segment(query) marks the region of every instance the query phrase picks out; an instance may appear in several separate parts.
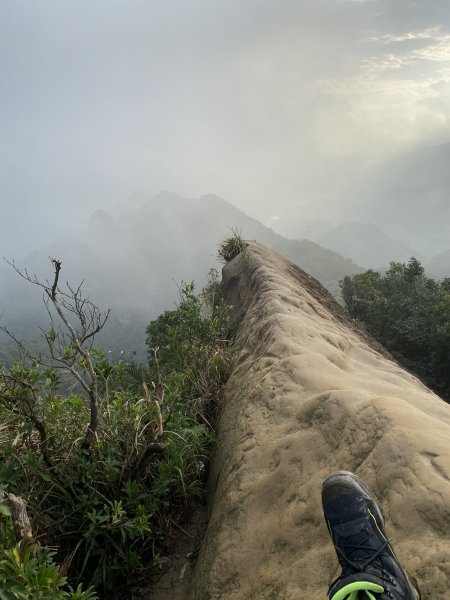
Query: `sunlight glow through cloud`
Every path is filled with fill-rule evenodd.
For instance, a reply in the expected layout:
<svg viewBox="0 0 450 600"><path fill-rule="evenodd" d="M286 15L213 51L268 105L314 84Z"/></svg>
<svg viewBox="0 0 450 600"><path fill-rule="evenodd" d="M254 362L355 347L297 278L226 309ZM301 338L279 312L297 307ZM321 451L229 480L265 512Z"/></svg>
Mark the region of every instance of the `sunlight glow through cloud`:
<svg viewBox="0 0 450 600"><path fill-rule="evenodd" d="M341 111L333 117L332 111L324 115L327 133L321 143L324 150L339 155L363 149L371 138L375 148L383 139L391 146L404 147L416 143L425 136L435 136L437 140L445 142L450 122L450 88L446 85L450 79L450 35L439 26L416 31L397 34L388 33L378 36L371 36L368 40L372 45L372 54L355 63L354 70L344 77L317 80L314 85L318 95L326 97L346 107L346 116L342 120ZM424 42L418 47L405 45L418 40ZM339 140L338 144L333 144L333 139Z"/></svg>

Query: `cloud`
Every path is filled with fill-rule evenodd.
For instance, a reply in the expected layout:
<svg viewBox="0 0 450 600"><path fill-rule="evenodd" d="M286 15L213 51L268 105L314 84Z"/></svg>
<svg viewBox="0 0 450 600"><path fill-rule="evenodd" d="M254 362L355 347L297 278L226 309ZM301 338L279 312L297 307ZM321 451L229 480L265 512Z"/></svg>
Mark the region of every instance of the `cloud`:
<svg viewBox="0 0 450 600"><path fill-rule="evenodd" d="M450 114L450 97L448 84L450 73L450 34L440 25L411 31L378 33L361 39L360 44L365 52L344 77L319 79L313 85L318 97L322 98L322 109L317 117L324 125L327 135L319 135L319 143L323 151L339 156L352 153L363 153L368 157L372 147L372 158L380 158L390 152L396 153L421 143L432 143L446 141L449 136Z"/></svg>
<svg viewBox="0 0 450 600"><path fill-rule="evenodd" d="M433 27L420 31L412 32L408 32L400 34L396 34L388 33L383 35L377 36L372 36L369 40L376 42L381 42L385 44L389 44L408 41L415 40L420 40L424 39L427 40L435 38L440 33L440 27Z"/></svg>
<svg viewBox="0 0 450 600"><path fill-rule="evenodd" d="M422 31L408 32L401 34L386 34L380 37L374 36L369 40L373 42L379 42L390 47L394 46L394 51L399 52L406 51L407 55L402 61L415 62L422 60L428 60L438 62L443 62L450 61L450 34L442 31L442 26L426 29ZM420 42L419 47L414 47L410 42Z"/></svg>
<svg viewBox="0 0 450 600"><path fill-rule="evenodd" d="M449 26L445 1L430 0L425 3L384 0L340 2L336 0L208 0L124 1L120 0L47 0L41 3L18 0L4 4L0 29L0 67L2 74L0 128L0 197L11 225L0 244L33 246L39 226L46 237L56 235L62 224L80 222L92 210L121 202L136 188L146 188L153 192L168 188L190 197L214 191L260 218L273 216L274 197L280 207L333 192L339 181L370 161L395 154L414 144L427 144L449 135L448 61L450 57Z"/></svg>

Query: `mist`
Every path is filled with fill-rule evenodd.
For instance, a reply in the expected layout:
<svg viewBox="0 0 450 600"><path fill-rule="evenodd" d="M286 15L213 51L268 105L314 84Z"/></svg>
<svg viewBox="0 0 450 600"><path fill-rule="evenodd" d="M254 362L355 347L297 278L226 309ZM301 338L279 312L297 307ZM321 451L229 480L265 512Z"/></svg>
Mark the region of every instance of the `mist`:
<svg viewBox="0 0 450 600"><path fill-rule="evenodd" d="M155 193L167 188L190 198L213 192L267 224L320 197L342 198L354 176L366 167L425 146L446 142L449 138L450 55L449 8L445 1L413 2L323 0L307 1L205 0L157 2L106 0L96 2L47 0L3 2L0 29L1 92L0 193L3 223L0 245L1 255L22 256L71 229L84 226L95 208L111 208L126 202L136 188Z"/></svg>
<svg viewBox="0 0 450 600"><path fill-rule="evenodd" d="M390 260L406 260L413 255L436 269L440 276L450 276L450 119L450 7L444 0L431 0L426 3L382 0L259 0L127 1L48 0L1 2L0 57L2 79L0 89L0 195L1 221L0 254L48 278L48 255L62 259L65 275L73 284L85 279L88 293L103 306L112 306L114 318L126 327L138 312L143 348L144 324L159 311L173 306L181 279L205 282L208 267L217 266L216 244L234 226L242 227L244 236L255 237L300 263L336 294L338 278L365 268L385 268ZM25 317L40 300L4 265L0 269L0 313L11 315L23 330L32 322ZM263 226L295 240L311 240L314 245L293 245Z"/></svg>

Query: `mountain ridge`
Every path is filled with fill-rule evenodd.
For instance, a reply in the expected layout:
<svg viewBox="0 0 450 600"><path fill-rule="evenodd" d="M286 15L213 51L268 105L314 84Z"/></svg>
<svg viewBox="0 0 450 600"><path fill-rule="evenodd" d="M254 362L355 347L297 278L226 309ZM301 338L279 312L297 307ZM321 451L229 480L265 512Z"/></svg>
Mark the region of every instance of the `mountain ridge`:
<svg viewBox="0 0 450 600"><path fill-rule="evenodd" d="M141 204L130 209L121 208L115 217L111 211L100 210L94 211L83 235L76 239L67 237L34 252L25 263L29 271L46 280L51 272L48 255L62 260L62 281L68 280L75 285L84 280L84 290L95 303L103 307L112 309L112 316L133 315L142 323L142 336L139 343L140 353L144 352L145 325L164 310L172 308L177 298L177 283L195 280L200 288L206 283L208 270L212 267L219 268L220 264L217 257L217 244L225 237L230 236L232 227L240 229L243 236L250 239L257 239L280 252L310 271L335 293L339 293L338 280L363 270L351 261L312 242L284 238L218 196L206 195L194 199L184 198L172 192L165 191L155 196L140 194ZM4 283L0 292L0 308L6 308L5 317L13 315L21 336L28 333L19 329L24 317L19 312L41 302L36 290L31 290L12 272L5 269L0 274Z"/></svg>
<svg viewBox="0 0 450 600"><path fill-rule="evenodd" d="M291 210L288 216L277 221L279 227L293 236L299 236L295 231L295 222L299 231L302 221L315 223L328 222L329 230L350 221L373 224L381 229L385 235L394 240L399 240L407 244L426 261L448 249L448 242L450 232L450 142L434 146L424 147L411 152L374 165L364 171L354 173L352 179L343 185L335 197L318 198L297 206Z"/></svg>

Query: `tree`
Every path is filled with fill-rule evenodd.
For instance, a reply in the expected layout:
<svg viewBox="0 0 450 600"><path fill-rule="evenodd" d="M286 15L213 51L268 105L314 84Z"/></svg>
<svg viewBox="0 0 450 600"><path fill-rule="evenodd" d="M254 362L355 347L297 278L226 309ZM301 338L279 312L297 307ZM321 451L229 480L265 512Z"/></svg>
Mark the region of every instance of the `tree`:
<svg viewBox="0 0 450 600"><path fill-rule="evenodd" d="M411 257L407 264L405 268L404 275L405 279L412 284L418 278L422 278L425 274L425 269L421 264L419 260L414 257Z"/></svg>
<svg viewBox="0 0 450 600"><path fill-rule="evenodd" d="M357 320L364 322L368 331L373 335L378 337L383 335L385 327L385 318L386 314L384 309L385 299L381 287L381 274L372 270L368 270L367 272L344 278L339 284L346 307L352 317Z"/></svg>
<svg viewBox="0 0 450 600"><path fill-rule="evenodd" d="M392 261L387 271L382 275L371 270L345 279L340 282L343 300L350 315L362 323L367 331L403 360L407 362L407 366L424 376L429 384L446 393L450 390L450 376L448 368L448 360L450 356L450 279L437 282L426 276L423 266L416 258L412 257L407 264Z"/></svg>
<svg viewBox="0 0 450 600"><path fill-rule="evenodd" d="M14 262L8 262L17 273L28 282L42 288L44 303L49 317L50 325L48 329L41 331L48 350L48 355L33 355L6 325L0 328L17 343L21 354L35 369L17 365L3 372L1 378L9 384L0 389L3 400L21 399L16 405L16 410L21 410L39 432L42 452L46 461L50 461L47 445L47 436L44 422L39 419L36 410L38 385L42 383L42 378L55 387L60 379L55 375L59 371L69 373L84 392L88 400L90 419L81 444L82 450L89 451L97 434L99 397L98 388L98 377L93 350L93 345L96 334L104 327L109 315L109 310L103 312L87 298L82 295L82 283L74 289L68 282L64 290L60 286L61 261L52 258L53 276L51 283L41 281L34 275L30 275L27 270L18 268Z"/></svg>

